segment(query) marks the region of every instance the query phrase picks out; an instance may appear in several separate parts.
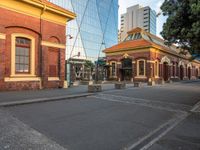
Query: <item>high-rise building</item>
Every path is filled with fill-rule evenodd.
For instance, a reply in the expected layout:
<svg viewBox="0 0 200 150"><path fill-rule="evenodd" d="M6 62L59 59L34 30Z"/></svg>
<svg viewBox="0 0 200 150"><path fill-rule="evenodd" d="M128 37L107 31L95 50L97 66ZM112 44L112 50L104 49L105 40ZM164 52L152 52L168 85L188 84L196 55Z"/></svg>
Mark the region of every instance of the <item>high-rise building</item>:
<svg viewBox="0 0 200 150"><path fill-rule="evenodd" d="M152 33L152 34L156 35L156 12L149 7L150 6L143 7L139 5L135 5L128 8L126 13L121 15L121 25L119 35L119 42L121 42L126 38L127 34L127 32L133 29L134 28L139 27L143 29L148 32Z"/></svg>
<svg viewBox="0 0 200 150"><path fill-rule="evenodd" d="M77 15L76 19L68 23L67 28L67 42L66 46L67 50L66 59L82 59L82 60L86 59L94 61L99 57L103 56L102 50L113 45L117 43L118 37L118 0L48 0L51 2L72 11Z"/></svg>

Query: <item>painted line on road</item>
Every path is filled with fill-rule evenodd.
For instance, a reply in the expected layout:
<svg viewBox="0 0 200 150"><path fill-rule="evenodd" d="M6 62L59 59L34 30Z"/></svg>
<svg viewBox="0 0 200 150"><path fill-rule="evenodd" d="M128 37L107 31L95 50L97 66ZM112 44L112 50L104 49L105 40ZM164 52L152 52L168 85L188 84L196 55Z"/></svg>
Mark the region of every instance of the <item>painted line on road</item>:
<svg viewBox="0 0 200 150"><path fill-rule="evenodd" d="M156 129L151 132L147 135L142 138L138 141L132 145L126 148L123 149L126 150L138 150L138 149L142 150L146 150L159 140L175 127L188 116L188 113L186 113L184 114L178 115L172 119L163 124ZM150 137L154 137L152 140L148 141L148 140L152 138ZM146 142L148 143L143 146L143 142L144 143ZM154 136L154 135L158 135L155 137ZM162 131L161 133L158 131ZM161 130L164 129L164 131Z"/></svg>
<svg viewBox="0 0 200 150"><path fill-rule="evenodd" d="M109 98L108 96L110 95L105 96L107 97L103 97L96 95L97 96L93 95L88 97L91 97L104 100L106 101L110 101L114 102L123 103L137 105L148 107L155 109L163 110L172 112L181 113L185 113L186 111L179 109L178 108L174 109L173 109L168 106L167 108L166 104L163 106L156 104L158 105L155 105L156 103L152 101L150 101L152 103L148 103L149 101L147 100L146 99L144 103L144 100L143 102L141 101L142 102L137 102L132 99L132 100L132 101L119 100L118 101L116 96L115 99ZM135 99L135 100L139 101L141 100L136 98ZM129 98L130 100L131 100L131 98ZM120 97L119 95L118 97ZM146 101L147 103L145 103Z"/></svg>
<svg viewBox="0 0 200 150"><path fill-rule="evenodd" d="M200 101L197 103L196 103L190 111L193 112L200 112Z"/></svg>
<svg viewBox="0 0 200 150"><path fill-rule="evenodd" d="M106 95L110 96L108 95L115 97L128 98L128 99L139 100L147 102L159 103L172 105L176 106L180 106L191 107L188 105L184 104L180 104L169 102L165 102L157 100L153 101L148 99L138 98L134 97L122 96L109 94L105 93L106 94L102 93L104 94L98 94L101 95Z"/></svg>

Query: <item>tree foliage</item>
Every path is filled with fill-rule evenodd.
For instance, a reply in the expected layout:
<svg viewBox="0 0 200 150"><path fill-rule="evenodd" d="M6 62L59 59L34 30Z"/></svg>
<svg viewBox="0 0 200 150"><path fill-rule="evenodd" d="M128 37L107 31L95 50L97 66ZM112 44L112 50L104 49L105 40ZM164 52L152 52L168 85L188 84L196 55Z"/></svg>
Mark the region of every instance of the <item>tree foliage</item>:
<svg viewBox="0 0 200 150"><path fill-rule="evenodd" d="M170 44L175 43L179 45L183 50L187 50L192 54L200 54L200 0L165 0L161 7L164 16L168 16L166 23L164 23L163 28L163 32L162 30L161 34L166 41Z"/></svg>
<svg viewBox="0 0 200 150"><path fill-rule="evenodd" d="M90 69L94 68L94 63L93 62L89 60L85 60L85 64L84 64L86 68Z"/></svg>

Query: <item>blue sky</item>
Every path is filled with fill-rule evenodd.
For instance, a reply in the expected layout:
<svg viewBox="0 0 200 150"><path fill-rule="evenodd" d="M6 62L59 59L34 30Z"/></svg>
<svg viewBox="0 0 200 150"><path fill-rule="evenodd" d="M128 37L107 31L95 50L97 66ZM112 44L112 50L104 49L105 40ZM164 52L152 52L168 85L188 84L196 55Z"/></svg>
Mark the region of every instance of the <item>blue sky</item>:
<svg viewBox="0 0 200 150"><path fill-rule="evenodd" d="M160 13L160 7L164 1L165 0L119 0L119 6L120 4L119 11L119 16L123 13L127 12L126 11L126 8L131 6L134 5L139 4L143 6L149 6L158 13L159 11ZM166 17L165 17L161 15L157 18L157 35L160 36L160 33L162 30L163 23L166 21Z"/></svg>

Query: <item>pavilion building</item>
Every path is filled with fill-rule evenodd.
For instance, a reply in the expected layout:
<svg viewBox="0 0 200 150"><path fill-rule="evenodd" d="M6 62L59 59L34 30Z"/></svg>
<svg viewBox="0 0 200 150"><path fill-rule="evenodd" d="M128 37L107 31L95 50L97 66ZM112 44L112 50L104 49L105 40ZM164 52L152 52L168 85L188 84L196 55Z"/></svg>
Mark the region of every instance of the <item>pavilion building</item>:
<svg viewBox="0 0 200 150"><path fill-rule="evenodd" d="M185 55L180 53L181 49L178 48L174 45L169 46L165 45L164 40L140 28L136 28L128 32L127 38L121 43L108 48L103 51L106 55L107 66L110 66L106 73L107 79L114 80L123 81L123 80L147 82L154 81L158 83L162 81L169 81L173 80L174 81L181 80L196 79L200 76L199 72L200 68L200 61L196 60L191 60L191 56L189 53Z"/></svg>

